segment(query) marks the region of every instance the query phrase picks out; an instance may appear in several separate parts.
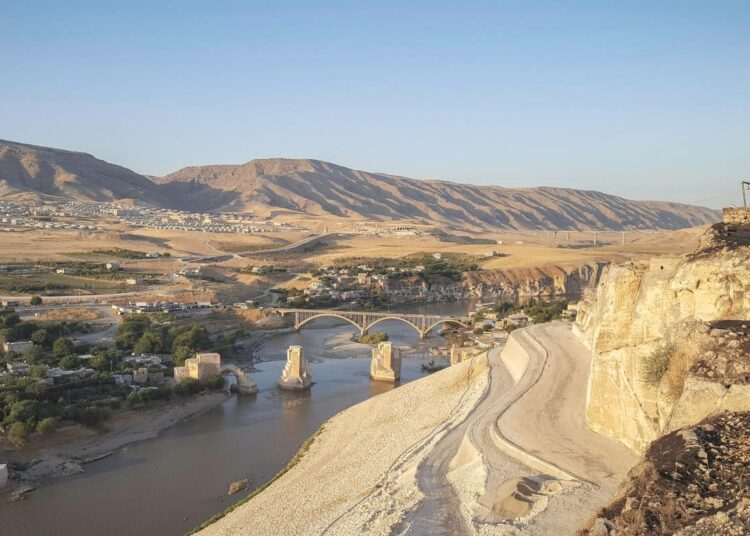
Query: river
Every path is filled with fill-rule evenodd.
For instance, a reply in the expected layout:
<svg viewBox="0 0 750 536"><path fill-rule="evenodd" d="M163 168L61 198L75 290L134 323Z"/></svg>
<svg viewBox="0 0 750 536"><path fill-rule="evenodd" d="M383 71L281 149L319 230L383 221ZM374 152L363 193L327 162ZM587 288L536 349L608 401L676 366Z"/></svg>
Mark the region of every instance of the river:
<svg viewBox="0 0 750 536"><path fill-rule="evenodd" d="M185 420L164 431L156 438L126 446L109 457L86 465L84 473L53 480L32 492L25 502L0 504L0 534L17 535L171 535L183 534L225 509L271 478L289 461L302 443L333 415L359 402L396 387L392 384L370 381L370 348L350 343L354 327L324 319L299 332L280 334L269 339L257 353L263 360L251 375L258 384L259 394L249 397L233 397L215 408ZM401 384L420 378L425 374L421 368L429 344L437 344L442 340L433 332L426 342L419 341L415 330L400 322L386 321L376 329L388 332L393 343L413 350L403 358ZM309 393L290 393L277 390L276 382L284 363L286 347L292 344L301 344L310 362L314 384ZM472 306L470 302L400 306L399 311L429 314L463 314ZM228 483L247 477L253 482L249 491L226 497Z"/></svg>

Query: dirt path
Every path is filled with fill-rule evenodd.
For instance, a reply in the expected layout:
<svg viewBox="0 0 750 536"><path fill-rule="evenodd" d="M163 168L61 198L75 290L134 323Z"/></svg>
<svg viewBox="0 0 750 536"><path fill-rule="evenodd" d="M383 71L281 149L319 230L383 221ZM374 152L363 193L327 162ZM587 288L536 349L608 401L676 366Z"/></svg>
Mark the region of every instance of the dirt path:
<svg viewBox="0 0 750 536"><path fill-rule="evenodd" d="M617 484L638 457L616 442L588 431L584 422L589 353L577 342L566 324L548 324L517 331L506 349L489 352L490 386L465 423L439 441L418 468L417 483L424 496L416 509L406 515L408 534L569 534L614 492Z"/></svg>
<svg viewBox="0 0 750 536"><path fill-rule="evenodd" d="M519 341L543 368L538 381L503 415L498 424L504 435L522 448L540 456L544 459L585 480L601 485L616 485L638 458L626 447L618 442L590 431L585 425L585 411L587 384L590 362L589 351L574 337L568 324L554 323L530 327Z"/></svg>

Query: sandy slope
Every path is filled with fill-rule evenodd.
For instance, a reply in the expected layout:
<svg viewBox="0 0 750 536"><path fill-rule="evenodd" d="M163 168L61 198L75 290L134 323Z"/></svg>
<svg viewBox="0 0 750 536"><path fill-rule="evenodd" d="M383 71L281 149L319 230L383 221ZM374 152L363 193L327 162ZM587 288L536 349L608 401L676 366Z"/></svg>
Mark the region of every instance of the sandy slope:
<svg viewBox="0 0 750 536"><path fill-rule="evenodd" d="M478 358L368 400L344 411L329 421L301 461L266 490L235 511L204 530L201 534L256 534L261 535L348 534L388 534L403 510L414 506L421 496L413 485L414 473L420 460L444 434L468 415L487 387L487 358Z"/></svg>

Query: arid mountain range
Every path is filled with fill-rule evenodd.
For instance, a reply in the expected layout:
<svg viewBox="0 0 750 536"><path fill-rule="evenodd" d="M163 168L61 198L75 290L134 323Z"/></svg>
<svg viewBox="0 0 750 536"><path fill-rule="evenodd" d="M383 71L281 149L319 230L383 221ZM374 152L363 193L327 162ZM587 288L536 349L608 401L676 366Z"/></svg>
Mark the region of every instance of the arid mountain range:
<svg viewBox="0 0 750 536"><path fill-rule="evenodd" d="M185 168L163 177L148 177L98 159L88 154L0 140L0 196L31 199L57 198L96 201L133 201L158 207L210 212L248 212L261 215L282 211L321 217L336 217L366 220L407 220L467 229L676 229L718 221L717 211L703 207L656 201L634 201L594 191L547 187L527 188L505 188L498 186L479 186L436 180L422 180L354 170L326 162L306 159L261 159L238 165L216 165Z"/></svg>

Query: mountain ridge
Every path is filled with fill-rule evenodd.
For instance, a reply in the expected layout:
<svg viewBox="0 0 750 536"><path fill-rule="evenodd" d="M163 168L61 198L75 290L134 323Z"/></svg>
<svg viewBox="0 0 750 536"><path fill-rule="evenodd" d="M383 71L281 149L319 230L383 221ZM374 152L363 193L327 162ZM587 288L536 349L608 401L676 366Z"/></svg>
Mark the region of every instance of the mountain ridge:
<svg viewBox="0 0 750 536"><path fill-rule="evenodd" d="M0 197L55 198L101 201L133 200L154 206L205 212L250 212L265 215L282 209L314 217L334 217L364 220L395 221L406 220L464 229L554 229L567 230L603 229L620 230L653 228L676 229L718 221L718 213L708 208L660 201L634 201L596 191L554 187L514 188L474 185L435 179L418 180L391 174L362 171L315 159L268 158L251 160L242 164L223 164L185 167L162 177L149 177L99 159L87 153L50 148L0 140Z"/></svg>

